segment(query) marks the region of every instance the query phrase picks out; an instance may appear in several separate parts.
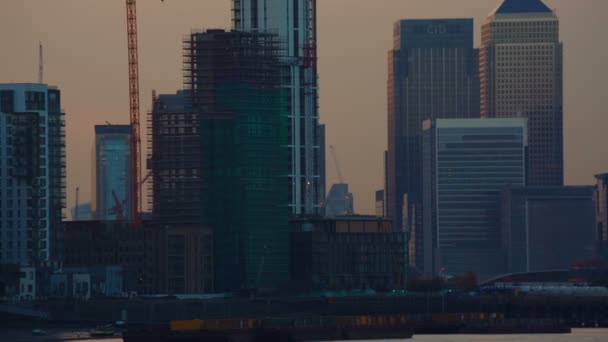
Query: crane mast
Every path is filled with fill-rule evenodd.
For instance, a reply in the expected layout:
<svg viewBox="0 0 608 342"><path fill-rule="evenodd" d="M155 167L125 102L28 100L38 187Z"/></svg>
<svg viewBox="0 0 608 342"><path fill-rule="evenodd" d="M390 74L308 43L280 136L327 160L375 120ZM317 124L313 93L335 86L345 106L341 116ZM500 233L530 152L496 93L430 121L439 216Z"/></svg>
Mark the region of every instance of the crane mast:
<svg viewBox="0 0 608 342"><path fill-rule="evenodd" d="M130 140L130 220L134 228L138 229L141 225L140 177L141 156L140 125L139 86L138 57L137 19L136 14L136 0L126 0L127 20L128 48L129 84L130 118L131 135Z"/></svg>

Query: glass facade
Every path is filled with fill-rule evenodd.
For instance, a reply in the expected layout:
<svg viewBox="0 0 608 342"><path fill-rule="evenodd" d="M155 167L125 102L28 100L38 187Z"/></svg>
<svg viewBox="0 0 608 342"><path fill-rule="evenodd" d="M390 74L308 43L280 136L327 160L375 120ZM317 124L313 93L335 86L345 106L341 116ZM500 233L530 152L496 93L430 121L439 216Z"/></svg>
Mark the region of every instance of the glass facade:
<svg viewBox="0 0 608 342"><path fill-rule="evenodd" d="M324 148L324 129L319 129L318 96L316 6L317 0L231 0L232 10L233 29L243 32L263 32L277 34L282 46L279 57L285 72L281 86L289 91L287 104L289 112L287 154L289 170L288 177L289 191L289 212L294 216L318 215L322 210L321 206L325 191L324 172L321 168L325 165L324 153L318 153L319 149Z"/></svg>
<svg viewBox="0 0 608 342"><path fill-rule="evenodd" d="M98 220L126 220L129 216L129 194L130 174L129 170L130 140L130 125L97 125L95 128L95 145L93 165L93 178L94 192L93 209Z"/></svg>
<svg viewBox="0 0 608 342"><path fill-rule="evenodd" d="M387 210L386 215L395 221L394 229L421 230L421 215L414 214L421 211L421 184L422 174L420 138L422 121L427 119L442 118L479 118L479 104L478 51L474 49L473 40L474 27L472 19L433 19L429 20L401 20L394 25L394 48L389 53L388 110L387 195ZM416 239L416 251L423 251L422 232L411 232ZM422 255L418 254L409 261L421 269L424 262ZM404 194L408 195L409 205L404 208ZM404 222L402 217L408 217L409 222ZM418 222L411 220L417 218Z"/></svg>
<svg viewBox="0 0 608 342"><path fill-rule="evenodd" d="M471 271L483 276L487 276L500 273L504 267L503 257L500 251L499 208L500 191L507 185L525 186L526 176L527 124L525 119L463 119L459 120L439 119L434 121L426 121L423 138L423 158L424 176L423 180L424 216L425 271L431 271L435 273L455 275Z"/></svg>

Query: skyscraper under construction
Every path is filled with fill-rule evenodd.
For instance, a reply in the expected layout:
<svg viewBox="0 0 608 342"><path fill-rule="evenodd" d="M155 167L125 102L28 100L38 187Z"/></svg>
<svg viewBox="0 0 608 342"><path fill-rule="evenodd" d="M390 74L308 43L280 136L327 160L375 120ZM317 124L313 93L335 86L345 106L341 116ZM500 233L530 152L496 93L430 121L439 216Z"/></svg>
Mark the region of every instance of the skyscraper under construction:
<svg viewBox="0 0 608 342"><path fill-rule="evenodd" d="M316 0L232 0L233 26L236 31L277 33L283 47L280 60L287 74L282 86L289 90L289 140L285 147L288 151L289 171L288 177L290 186L289 203L291 215L296 216L314 215L319 213L321 202L325 193L322 167L324 167L324 151L321 151L324 131L318 128L317 46L316 27Z"/></svg>
<svg viewBox="0 0 608 342"><path fill-rule="evenodd" d="M288 209L289 188L287 175L289 171L288 160L288 91L282 87L283 67L279 60L281 47L277 35L264 33L209 30L205 32L191 34L184 39L184 90L175 95L161 95L156 98L151 120L153 149L151 155L154 183L154 215L165 225L198 227L211 230L213 238L214 291L230 291L242 288L277 287L285 283L288 275Z"/></svg>

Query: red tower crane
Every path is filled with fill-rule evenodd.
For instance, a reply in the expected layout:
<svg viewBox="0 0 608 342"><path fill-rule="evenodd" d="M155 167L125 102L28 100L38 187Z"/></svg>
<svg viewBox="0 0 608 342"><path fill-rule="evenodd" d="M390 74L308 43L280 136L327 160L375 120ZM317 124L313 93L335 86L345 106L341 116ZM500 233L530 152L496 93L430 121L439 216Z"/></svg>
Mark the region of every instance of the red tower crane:
<svg viewBox="0 0 608 342"><path fill-rule="evenodd" d="M141 157L140 123L139 88L138 55L137 20L136 11L136 0L126 0L127 20L128 50L130 117L131 136L130 139L130 202L130 220L133 227L137 230L141 225L140 177Z"/></svg>

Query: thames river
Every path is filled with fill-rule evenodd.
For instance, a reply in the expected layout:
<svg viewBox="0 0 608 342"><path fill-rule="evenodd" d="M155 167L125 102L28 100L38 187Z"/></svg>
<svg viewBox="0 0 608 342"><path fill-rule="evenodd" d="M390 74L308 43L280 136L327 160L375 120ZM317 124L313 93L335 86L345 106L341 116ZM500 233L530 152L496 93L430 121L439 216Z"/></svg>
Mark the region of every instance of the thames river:
<svg viewBox="0 0 608 342"><path fill-rule="evenodd" d="M412 339L403 341L424 342L507 342L511 341L524 342L604 342L608 341L608 329L575 329L572 334L544 335L417 335ZM21 342L52 341L57 340L46 336L36 337L31 335L31 333L4 332L0 329L0 342ZM87 339L79 341L86 342L94 341L99 342L123 342L120 337L115 339L107 339L93 340ZM69 333L67 337L75 337ZM381 342L379 341L367 341L370 342Z"/></svg>

